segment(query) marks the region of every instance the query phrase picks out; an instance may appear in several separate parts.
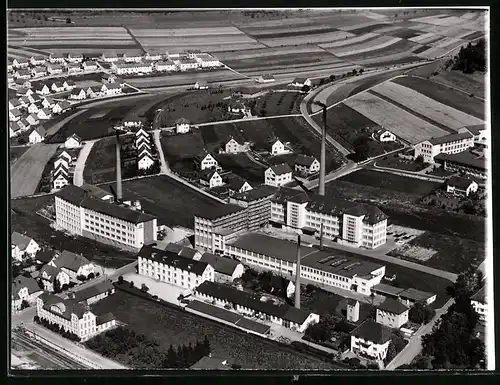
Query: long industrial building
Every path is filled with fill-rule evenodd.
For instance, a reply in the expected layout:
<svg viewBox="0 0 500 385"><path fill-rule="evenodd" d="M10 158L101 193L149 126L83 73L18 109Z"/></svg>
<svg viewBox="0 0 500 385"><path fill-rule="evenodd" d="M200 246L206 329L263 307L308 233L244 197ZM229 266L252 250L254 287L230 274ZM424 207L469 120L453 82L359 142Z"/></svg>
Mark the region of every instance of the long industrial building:
<svg viewBox="0 0 500 385"><path fill-rule="evenodd" d="M55 194L55 201L56 223L62 228L72 233L104 243L127 249L138 250L143 246L156 241L157 237L157 218L141 211L121 203L113 203L101 197L104 195L97 192L98 188L90 189L85 189L69 184Z"/></svg>
<svg viewBox="0 0 500 385"><path fill-rule="evenodd" d="M324 285L357 292L366 295L370 295L374 286L380 283L385 274L385 266L370 262L362 261L346 256L336 256L334 252L321 251L312 247L300 246L300 277L311 281L319 285ZM296 274L297 246L295 242L279 239L260 233L247 233L226 244L225 254L239 260L244 264L267 270L293 280Z"/></svg>

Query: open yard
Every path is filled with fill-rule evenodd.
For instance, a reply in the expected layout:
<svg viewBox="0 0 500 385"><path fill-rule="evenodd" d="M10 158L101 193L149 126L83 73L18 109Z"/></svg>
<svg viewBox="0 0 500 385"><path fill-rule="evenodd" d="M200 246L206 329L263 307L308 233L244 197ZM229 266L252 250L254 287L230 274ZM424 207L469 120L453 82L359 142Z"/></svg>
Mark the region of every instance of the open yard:
<svg viewBox="0 0 500 385"><path fill-rule="evenodd" d="M401 258L435 268L459 274L474 266L478 267L485 260L485 243L448 235L427 232L410 241L409 246L416 246L434 251L436 253L426 261L419 261L410 255L406 255L403 251L406 245L392 251L389 255Z"/></svg>
<svg viewBox="0 0 500 385"><path fill-rule="evenodd" d="M461 90L468 94L473 94L478 97L485 98L486 87L485 84L486 77L485 74L477 71L472 74L464 74L463 72L456 70L449 70L447 71L443 71L438 73L438 75L432 77L431 80L442 83Z"/></svg>
<svg viewBox="0 0 500 385"><path fill-rule="evenodd" d="M41 178L44 169L46 164L52 157L59 145L57 144L48 144L40 143L33 146L18 158L18 160L10 166L10 189L12 198L30 195L34 194Z"/></svg>
<svg viewBox="0 0 500 385"><path fill-rule="evenodd" d="M84 182L92 184L115 181L116 179L116 152L115 148L116 142L116 137L113 136L101 139L94 144L87 158L83 173Z"/></svg>
<svg viewBox="0 0 500 385"><path fill-rule="evenodd" d="M204 211L202 210L217 207L221 207L223 204L197 192L175 180L163 175L161 176L147 177L123 182L123 191L124 199L129 200L139 200L143 210L147 213L158 216L158 224L170 226L180 226L188 228L192 228L194 224L194 215ZM109 191L109 184L104 184L99 186ZM111 183L115 187L115 183Z"/></svg>
<svg viewBox="0 0 500 385"><path fill-rule="evenodd" d="M243 152L239 154L220 154L215 156L221 167L225 170L229 170L235 174L248 181L252 185L258 184L262 184L264 180L264 176L265 168L257 164L248 158Z"/></svg>
<svg viewBox="0 0 500 385"><path fill-rule="evenodd" d="M252 109L252 114L256 116L272 116L294 114L300 114L300 104L304 97L304 95L297 91L277 92L270 92L259 98L255 101L255 104Z"/></svg>
<svg viewBox="0 0 500 385"><path fill-rule="evenodd" d="M397 154L392 154L377 160L376 165L380 167L392 168L406 171L417 172L422 170L427 167L425 164L403 159L397 156Z"/></svg>
<svg viewBox="0 0 500 385"><path fill-rule="evenodd" d="M439 84L430 80L410 76L396 79L393 82L412 89L426 96L456 109L470 115L483 120L485 119L485 104L480 100L467 96L467 95L451 89L444 85Z"/></svg>
<svg viewBox="0 0 500 385"><path fill-rule="evenodd" d="M118 290L114 295L108 297L93 305L93 309L97 312L101 310L110 311L120 320L136 331L142 333L160 343L159 349L166 351L171 344L175 346L191 343L202 340L207 336L214 356L227 358L239 364L245 369L335 369L334 364L330 364L318 359L256 336L251 335L220 323L197 316L191 313L158 304L123 292Z"/></svg>
<svg viewBox="0 0 500 385"><path fill-rule="evenodd" d="M9 149L10 157L9 155L11 165L27 151L30 147L28 146L18 146L14 147L10 146Z"/></svg>

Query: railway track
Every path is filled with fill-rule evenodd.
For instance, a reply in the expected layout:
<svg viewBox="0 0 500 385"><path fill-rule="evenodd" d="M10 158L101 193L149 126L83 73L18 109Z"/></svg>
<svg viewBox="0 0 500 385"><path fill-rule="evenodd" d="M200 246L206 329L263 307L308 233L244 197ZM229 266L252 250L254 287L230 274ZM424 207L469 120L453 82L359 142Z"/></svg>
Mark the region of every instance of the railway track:
<svg viewBox="0 0 500 385"><path fill-rule="evenodd" d="M32 352L31 359L44 369L67 370L90 369L88 367L70 357L51 347L46 345L39 341L35 340L20 332L12 332L11 346L13 350Z"/></svg>

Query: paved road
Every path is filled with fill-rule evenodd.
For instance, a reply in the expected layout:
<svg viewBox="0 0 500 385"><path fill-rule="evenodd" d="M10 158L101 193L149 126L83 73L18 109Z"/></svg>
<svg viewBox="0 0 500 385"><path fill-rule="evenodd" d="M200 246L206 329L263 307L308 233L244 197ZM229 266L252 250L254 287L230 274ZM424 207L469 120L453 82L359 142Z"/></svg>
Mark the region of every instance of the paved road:
<svg viewBox="0 0 500 385"><path fill-rule="evenodd" d="M11 197L13 198L30 195L34 194L39 183L44 169L47 163L55 153L59 145L60 144L52 144L38 143L29 148L15 163L11 165L10 170L11 174L10 179Z"/></svg>
<svg viewBox="0 0 500 385"><path fill-rule="evenodd" d="M57 133L60 129L62 127L70 121L86 111L88 110L86 109L80 109L75 112L64 119L47 128L47 136L51 136Z"/></svg>
<svg viewBox="0 0 500 385"><path fill-rule="evenodd" d="M86 141L84 146L81 150L78 157L76 162L75 167L73 178L73 184L76 186L83 186L84 182L83 176L85 164L89 154L95 142L97 142L99 139L94 140Z"/></svg>
<svg viewBox="0 0 500 385"><path fill-rule="evenodd" d="M161 168L160 174L170 174L171 172L170 168L168 164L165 159L165 158L161 144L160 135L160 130L153 130L153 135L156 147L158 151L159 156L160 160Z"/></svg>
<svg viewBox="0 0 500 385"><path fill-rule="evenodd" d="M389 364L386 368L386 370L394 370L402 365L411 363L416 356L422 351L422 337L432 332L432 329L441 316L446 313L449 307L454 303L454 299L450 299L443 307L437 310L435 316L428 324L423 326L411 339L407 345Z"/></svg>

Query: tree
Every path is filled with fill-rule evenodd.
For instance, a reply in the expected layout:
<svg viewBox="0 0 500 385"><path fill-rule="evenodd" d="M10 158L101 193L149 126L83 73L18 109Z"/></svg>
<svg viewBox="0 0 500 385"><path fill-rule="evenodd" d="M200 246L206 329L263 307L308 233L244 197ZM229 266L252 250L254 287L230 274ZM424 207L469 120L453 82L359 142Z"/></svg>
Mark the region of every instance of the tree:
<svg viewBox="0 0 500 385"><path fill-rule="evenodd" d="M67 18L66 21L67 24L71 24L72 23L71 18Z"/></svg>
<svg viewBox="0 0 500 385"><path fill-rule="evenodd" d="M355 159L352 159L358 162L366 159L369 157L369 153L370 149L368 139L368 138L364 136L356 139L353 144L355 152Z"/></svg>
<svg viewBox="0 0 500 385"><path fill-rule="evenodd" d="M320 321L319 323L312 324L306 329L305 334L307 336L312 339L316 341L320 341L321 342L330 340L332 336L331 330L327 328L325 324Z"/></svg>
<svg viewBox="0 0 500 385"><path fill-rule="evenodd" d="M435 310L427 305L420 302L417 302L409 311L409 321L419 324L423 324L421 323L427 324L435 315Z"/></svg>
<svg viewBox="0 0 500 385"><path fill-rule="evenodd" d="M141 291L145 292L145 293L149 291L149 288L143 283L141 286Z"/></svg>
<svg viewBox="0 0 500 385"><path fill-rule="evenodd" d="M124 280L122 275L121 274L118 278L118 282L120 285L123 284Z"/></svg>
<svg viewBox="0 0 500 385"><path fill-rule="evenodd" d="M211 351L211 348L210 343L207 336L205 335L203 343L203 345L204 351L203 349L204 355L209 355Z"/></svg>
<svg viewBox="0 0 500 385"><path fill-rule="evenodd" d="M56 292L56 294L61 292L61 288L60 281L56 278L54 279L53 290L55 294Z"/></svg>
<svg viewBox="0 0 500 385"><path fill-rule="evenodd" d="M130 281L130 283L129 287L132 288L134 287L134 282L132 281Z"/></svg>
<svg viewBox="0 0 500 385"><path fill-rule="evenodd" d="M94 279L95 278L95 274L94 273L90 273L87 277L87 279Z"/></svg>

